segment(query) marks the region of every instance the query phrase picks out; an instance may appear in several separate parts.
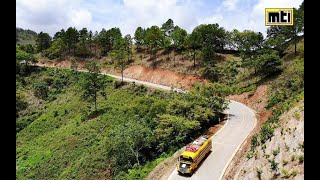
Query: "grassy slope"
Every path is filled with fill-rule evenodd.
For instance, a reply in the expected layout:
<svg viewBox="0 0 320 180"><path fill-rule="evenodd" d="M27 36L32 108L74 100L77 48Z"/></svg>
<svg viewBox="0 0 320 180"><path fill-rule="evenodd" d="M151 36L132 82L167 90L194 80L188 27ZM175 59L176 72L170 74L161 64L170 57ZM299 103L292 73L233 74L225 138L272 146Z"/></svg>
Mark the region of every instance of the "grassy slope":
<svg viewBox="0 0 320 180"><path fill-rule="evenodd" d="M139 100L144 99L154 99L151 97L139 97L131 90L116 90L109 84L106 90L108 95L108 100L99 99L99 107L107 112L97 118L82 122L81 117L82 112L86 110L87 103L83 102L80 97L75 86L68 87L64 92L58 95L56 100L50 102L45 105L47 108L43 110L42 114L30 124L16 135L17 155L17 178L20 179L37 177L41 179L54 178L71 178L76 175L79 178L97 178L105 175L109 176L107 169L108 165L108 157L107 150L109 141L106 137L108 130L120 123L124 123L126 119L135 114L125 111L139 105ZM58 111L58 115L54 118L54 111ZM160 102L166 100L157 100Z"/></svg>

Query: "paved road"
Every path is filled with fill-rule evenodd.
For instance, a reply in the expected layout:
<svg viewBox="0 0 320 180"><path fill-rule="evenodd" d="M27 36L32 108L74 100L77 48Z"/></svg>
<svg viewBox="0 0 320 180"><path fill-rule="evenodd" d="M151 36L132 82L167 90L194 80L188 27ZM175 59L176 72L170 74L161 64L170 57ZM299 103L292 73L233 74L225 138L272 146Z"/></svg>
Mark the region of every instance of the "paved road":
<svg viewBox="0 0 320 180"><path fill-rule="evenodd" d="M214 135L211 137L213 145L212 146L211 152L207 158L201 164L191 177L186 177L178 175L177 168L172 172L168 179L171 180L189 179L194 180L220 180L233 157L240 147L241 145L256 125L256 118L254 112L250 108L246 106L241 103L231 100L231 101L227 110L228 114L228 119L224 126ZM142 84L151 87L166 90L174 90L180 92L188 92L184 90L177 89L162 85L128 78L124 77L124 81L130 82L134 82L138 84ZM121 79L121 76L114 75L105 73L101 73L115 78L117 79ZM37 64L35 65L40 66L55 67L41 64ZM87 72L87 70L78 70L83 72Z"/></svg>
<svg viewBox="0 0 320 180"><path fill-rule="evenodd" d="M227 121L225 125L212 137L212 143L213 143L211 151L209 155L191 177L186 177L178 175L177 169L174 170L168 179L171 180L183 180L187 179L196 180L220 180L233 157L240 147L243 142L253 129L256 124L256 118L254 113L251 109L244 105L240 103L235 101L231 101L228 108L228 112L229 116Z"/></svg>

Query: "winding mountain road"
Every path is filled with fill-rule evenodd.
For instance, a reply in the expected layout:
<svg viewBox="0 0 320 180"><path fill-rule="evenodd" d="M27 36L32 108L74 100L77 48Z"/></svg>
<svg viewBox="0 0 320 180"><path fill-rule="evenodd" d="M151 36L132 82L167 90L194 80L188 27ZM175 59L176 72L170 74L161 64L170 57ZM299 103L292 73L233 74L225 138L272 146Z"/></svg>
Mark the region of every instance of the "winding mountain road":
<svg viewBox="0 0 320 180"><path fill-rule="evenodd" d="M168 178L168 180L178 180L182 179L199 180L219 180L223 178L224 173L232 159L236 153L239 149L241 145L255 127L257 122L256 117L254 111L250 108L241 103L231 100L227 110L228 116L227 122L225 124L217 133L212 136L212 147L211 152L194 173L191 177L187 177L179 175L176 168L175 169ZM179 92L186 93L187 91L170 87L168 86L127 78L124 77L123 80L127 82L134 82L137 84L142 84L149 87L165 90L173 90ZM120 76L104 73L100 73L119 79L123 78ZM41 64L36 64L36 66L55 67ZM89 72L86 70L78 70L84 72Z"/></svg>
<svg viewBox="0 0 320 180"><path fill-rule="evenodd" d="M241 145L256 125L256 120L255 113L250 108L246 106L241 103L235 101L231 101L228 107L228 119L226 123L217 133L212 136L212 147L211 152L194 173L191 177L186 177L179 175L176 168L171 174L168 179L169 180L191 179L192 180L220 180L223 176L226 169L234 156L239 149Z"/></svg>

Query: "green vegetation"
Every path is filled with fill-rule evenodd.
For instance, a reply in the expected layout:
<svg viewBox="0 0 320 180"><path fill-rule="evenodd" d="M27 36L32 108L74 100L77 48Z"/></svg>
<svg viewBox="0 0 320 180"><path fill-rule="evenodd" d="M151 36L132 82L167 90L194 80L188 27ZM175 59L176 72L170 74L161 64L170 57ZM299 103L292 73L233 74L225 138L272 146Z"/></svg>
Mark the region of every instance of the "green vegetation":
<svg viewBox="0 0 320 180"><path fill-rule="evenodd" d="M299 163L303 163L304 161L304 155L300 155L298 156L299 162Z"/></svg>
<svg viewBox="0 0 320 180"><path fill-rule="evenodd" d="M285 169L282 169L281 172L284 178L286 178L286 179L290 177L291 175L291 173Z"/></svg>
<svg viewBox="0 0 320 180"><path fill-rule="evenodd" d="M271 168L272 171L276 172L278 169L278 164L280 163L275 162L275 159L270 160L272 161L269 160Z"/></svg>
<svg viewBox="0 0 320 180"><path fill-rule="evenodd" d="M278 148L273 150L272 153L274 157L278 155L280 151L280 147L278 147Z"/></svg>
<svg viewBox="0 0 320 180"><path fill-rule="evenodd" d="M189 94L168 93L148 90L142 86L131 84L125 84L119 88L114 86L114 80L109 77L96 75L97 66L92 66L92 73L76 73L72 70L64 70L30 67L30 73L17 79L17 121L17 152L16 156L17 162L17 178L45 178L58 179L62 178L119 177L123 175L140 179L146 176L157 163L176 150L199 135L211 125L218 122L218 118L227 105L223 97L226 93L226 87L218 84L209 84L205 86L198 86ZM82 101L82 94L95 99L92 101ZM95 100L99 105L92 110L91 105ZM35 108L34 103L41 102L41 106ZM101 80L106 84L98 83L94 80Z"/></svg>

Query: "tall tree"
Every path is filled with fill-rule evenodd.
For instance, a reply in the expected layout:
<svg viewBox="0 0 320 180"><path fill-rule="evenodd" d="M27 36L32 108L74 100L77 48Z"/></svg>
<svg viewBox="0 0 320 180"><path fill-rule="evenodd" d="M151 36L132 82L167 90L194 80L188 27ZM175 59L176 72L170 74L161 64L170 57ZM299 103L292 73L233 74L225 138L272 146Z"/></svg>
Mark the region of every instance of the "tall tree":
<svg viewBox="0 0 320 180"><path fill-rule="evenodd" d="M199 41L201 45L202 57L203 62L207 64L210 64L215 63L214 58L215 52L220 49L223 49L225 42L226 33L224 29L217 24L202 24L198 26L193 30L197 34L199 34Z"/></svg>
<svg viewBox="0 0 320 180"><path fill-rule="evenodd" d="M76 28L69 27L66 32L65 41L66 39L66 44L68 48L68 51L70 54L71 50L72 48L73 50L73 54L75 54L75 51L76 45L79 40L79 34Z"/></svg>
<svg viewBox="0 0 320 180"><path fill-rule="evenodd" d="M97 56L97 49L99 46L99 35L98 31L95 31L94 35L93 36L94 51L95 56Z"/></svg>
<svg viewBox="0 0 320 180"><path fill-rule="evenodd" d="M116 41L117 40L121 38L122 38L122 36L121 32L119 28L112 28L107 31L104 28L99 34L99 43L103 49L102 51L102 55L104 55L106 54L113 49L113 46Z"/></svg>
<svg viewBox="0 0 320 180"><path fill-rule="evenodd" d="M56 32L53 38L54 41L60 38L65 41L66 33L64 29L59 30L61 31Z"/></svg>
<svg viewBox="0 0 320 180"><path fill-rule="evenodd" d="M196 52L201 46L200 37L200 33L199 35L198 31L193 30L191 34L187 37L186 43L188 48L192 50L192 55L194 64L194 68L196 65Z"/></svg>
<svg viewBox="0 0 320 180"><path fill-rule="evenodd" d="M127 54L128 62L129 62L132 55L132 38L130 34L128 34L124 37L125 43L125 47Z"/></svg>
<svg viewBox="0 0 320 180"><path fill-rule="evenodd" d="M123 72L126 65L128 64L129 60L129 58L126 62L126 56L128 56L127 49L127 40L123 38L120 39L119 39L115 42L115 46L113 50L109 53L111 57L115 62L116 67L120 67L121 68L121 72L122 76L121 82L123 85Z"/></svg>
<svg viewBox="0 0 320 180"><path fill-rule="evenodd" d="M82 96L82 97L90 102L94 102L95 112L97 112L97 100L98 92L102 91L105 88L106 84L105 78L100 73L100 68L97 64L96 62L91 62L86 64L86 69L88 69L89 73L87 73L83 74L83 77L81 83L81 87L83 91Z"/></svg>
<svg viewBox="0 0 320 180"><path fill-rule="evenodd" d="M186 40L187 34L186 30L183 29L178 26L175 26L173 32L172 30L171 36L173 43L174 53L173 51L174 55L173 58L174 66L175 68L175 53L176 51L182 49L184 45Z"/></svg>
<svg viewBox="0 0 320 180"><path fill-rule="evenodd" d="M175 28L174 23L172 19L168 19L164 24L163 22L161 29L164 33L165 36L170 37Z"/></svg>
<svg viewBox="0 0 320 180"><path fill-rule="evenodd" d="M140 51L141 49L142 45L144 45L144 41L145 31L143 28L139 27L138 27L135 32L134 35L135 44L137 45L137 51Z"/></svg>
<svg viewBox="0 0 320 180"><path fill-rule="evenodd" d="M164 38L164 36L162 32L158 26L153 26L149 28L147 28L145 36L145 43L147 44L150 54L150 59L152 59L153 63L153 67L155 64L155 59L156 59L155 55L159 47L160 48L162 46Z"/></svg>
<svg viewBox="0 0 320 180"><path fill-rule="evenodd" d="M50 47L51 39L50 35L48 33L44 33L41 31L38 35L36 40L36 44L37 50L38 52L42 52L44 50L48 49Z"/></svg>

